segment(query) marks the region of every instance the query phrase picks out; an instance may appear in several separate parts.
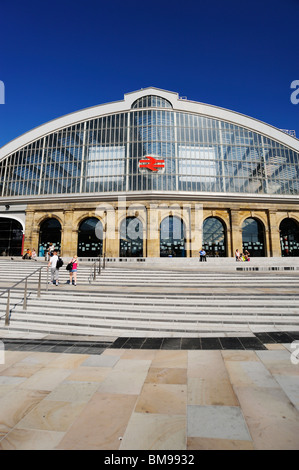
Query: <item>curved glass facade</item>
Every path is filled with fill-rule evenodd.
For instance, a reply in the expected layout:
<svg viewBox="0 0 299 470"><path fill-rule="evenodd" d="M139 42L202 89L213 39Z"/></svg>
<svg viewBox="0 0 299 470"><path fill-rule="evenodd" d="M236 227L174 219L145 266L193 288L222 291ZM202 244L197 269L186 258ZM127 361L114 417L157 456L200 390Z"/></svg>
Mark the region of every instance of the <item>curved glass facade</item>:
<svg viewBox="0 0 299 470"><path fill-rule="evenodd" d="M169 101L150 94L135 101L130 111L112 114L81 122L41 138L10 155L0 162L0 195L4 197L32 195L47 195L146 191L189 192L286 195L299 195L299 154L293 150L256 132L231 123L197 114L173 110ZM148 154L164 160L165 168L161 171L140 170L139 161Z"/></svg>

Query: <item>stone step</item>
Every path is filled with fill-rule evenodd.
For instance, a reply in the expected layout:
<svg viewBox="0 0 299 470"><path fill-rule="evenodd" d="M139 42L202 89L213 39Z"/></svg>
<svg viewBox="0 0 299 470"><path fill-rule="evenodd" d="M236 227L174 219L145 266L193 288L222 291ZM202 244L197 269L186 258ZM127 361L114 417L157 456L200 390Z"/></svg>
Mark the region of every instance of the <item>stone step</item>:
<svg viewBox="0 0 299 470"><path fill-rule="evenodd" d="M11 310L11 317L13 321L16 314L31 315L35 315L54 316L57 318L92 318L96 320L99 318L115 318L127 320L136 320L154 321L161 319L166 319L173 322L180 321L197 322L206 317L211 318L217 318L226 319L230 322L232 318L239 322L247 321L247 319L260 317L263 318L267 316L273 318L293 318L293 321L299 321L299 309L290 310L290 311L274 309L275 308L261 310L249 309L245 311L233 311L232 309L224 308L211 309L205 308L195 311L185 311L173 309L169 310L165 309L158 311L135 309L122 309L116 310L105 307L101 309L97 308L93 309L68 309L66 308L58 310L44 305L31 305L24 311L20 305Z"/></svg>
<svg viewBox="0 0 299 470"><path fill-rule="evenodd" d="M272 314L276 311L280 315L285 313L299 315L299 307L298 302L291 303L287 305L277 302L273 304L263 304L251 302L249 306L240 306L239 303L231 301L229 305L225 303L207 301L206 303L181 305L177 304L147 302L141 303L123 302L119 304L115 303L90 301L92 302L52 302L49 298L49 302L45 299L38 301L28 297L27 302L28 305L27 309L43 309L45 312L51 305L55 305L55 309L61 309L63 312L75 310L82 311L94 311L99 313L103 311L128 312L132 311L137 312L148 312L149 315L159 313L166 313L187 314L192 313L199 314L203 312L222 312L230 314L241 315L245 312L262 315L268 312ZM15 305L22 305L22 298L10 298L10 309L13 310ZM6 304L6 299L0 299L0 306L4 312Z"/></svg>
<svg viewBox="0 0 299 470"><path fill-rule="evenodd" d="M241 294L235 295L209 295L194 294L189 296L175 295L162 296L147 294L128 295L117 294L85 293L73 291L63 291L53 299L53 294L42 292L40 298L36 297L36 291L27 291L27 297L30 301L43 306L54 301L56 306L64 308L72 304L81 308L100 308L104 305L112 309L123 308L127 305L136 307L140 306L145 308L152 307L159 308L180 309L184 308L193 309L199 309L209 307L219 307L232 308L242 310L247 310L251 308L281 308L285 309L294 308L299 308L299 294L289 295L252 295L246 296ZM23 291L13 291L11 295L11 303L16 302L21 302L23 298ZM5 294L0 297L0 305L6 305L7 299Z"/></svg>
<svg viewBox="0 0 299 470"><path fill-rule="evenodd" d="M240 325L236 326L232 325L210 325L204 325L196 331L187 332L185 331L170 331L170 329L158 331L151 329L142 329L142 328L134 330L107 327L105 328L77 326L63 325L50 325L46 328L43 324L42 328L39 324L31 323L15 322L13 332L20 332L46 334L57 334L61 335L65 334L69 335L90 336L123 337L127 337L129 333L130 337L170 337L191 337L189 338L201 337L205 334L209 336L220 335L238 335L243 334L250 335L252 327L245 325ZM263 331L268 328L268 325L259 325L259 330ZM281 330L285 329L285 325L281 325ZM297 326L293 326L294 330Z"/></svg>
<svg viewBox="0 0 299 470"><path fill-rule="evenodd" d="M36 297L37 273L30 278L27 296L27 310L22 309L23 288L12 289L10 302L11 316L10 331L27 331L39 333L47 333L119 336L188 336L192 337L208 332L250 332L253 328L286 327L299 328L299 288L296 295L296 289L299 284L299 275L291 272L260 273L244 272L213 272L165 270L162 263L160 269L141 269L107 268L89 285L92 270L90 265L81 265L78 274L79 283L76 288L64 284L70 275L63 267L60 271L60 284L58 288L50 285L45 289L47 275L46 268L42 272L42 290L40 299ZM21 267L22 262L0 263L0 272L3 280L14 283L38 267L38 263L32 263ZM1 325L3 325L6 306L6 295L0 295L0 309ZM284 294L279 287L294 289L292 294ZM209 288L223 288L223 293L214 294ZM119 287L131 287L132 292L120 292ZM258 293L249 291L252 286L260 289ZM224 291L228 287L237 287L236 291ZM190 294L185 288L194 288ZM80 284L86 288L80 290ZM100 290L106 287L106 293ZM162 288L168 292L163 293Z"/></svg>
<svg viewBox="0 0 299 470"><path fill-rule="evenodd" d="M266 321L260 322L253 322L246 324L211 322L193 324L191 328L187 328L186 325L177 325L170 327L169 323L161 322L154 327L153 323L143 326L140 322L136 322L135 325L126 323L122 324L108 320L97 325L75 324L59 322L56 324L43 321L43 323L37 322L36 317L33 322L28 321L24 322L17 319L14 323L13 331L20 331L37 332L49 334L70 334L93 336L131 336L153 337L157 336L164 337L200 337L203 333L208 332L212 333L219 332L228 334L234 332L238 334L243 332L260 331L266 330L272 327L284 329L299 329L299 325L285 321L277 322Z"/></svg>

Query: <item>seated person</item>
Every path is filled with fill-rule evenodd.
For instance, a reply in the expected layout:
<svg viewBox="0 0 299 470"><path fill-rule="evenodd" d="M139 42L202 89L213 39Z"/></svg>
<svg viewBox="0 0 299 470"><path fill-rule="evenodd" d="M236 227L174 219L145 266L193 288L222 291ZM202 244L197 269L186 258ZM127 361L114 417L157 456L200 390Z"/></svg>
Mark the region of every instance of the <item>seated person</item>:
<svg viewBox="0 0 299 470"><path fill-rule="evenodd" d="M22 258L25 259L31 259L32 255L31 251L28 249L27 249L25 254L24 254Z"/></svg>

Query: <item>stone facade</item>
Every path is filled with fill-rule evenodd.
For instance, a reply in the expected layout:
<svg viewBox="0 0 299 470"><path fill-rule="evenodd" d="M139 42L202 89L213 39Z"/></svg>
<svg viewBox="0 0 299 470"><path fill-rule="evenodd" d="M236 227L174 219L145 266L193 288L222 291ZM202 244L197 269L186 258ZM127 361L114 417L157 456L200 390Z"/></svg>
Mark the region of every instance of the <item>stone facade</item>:
<svg viewBox="0 0 299 470"><path fill-rule="evenodd" d="M183 202L179 200L141 200L137 202L120 202L98 203L94 202L74 203L31 204L27 206L26 215L25 247L39 247L39 229L42 222L49 218L55 217L61 224L61 254L66 257L76 255L78 244L78 230L81 222L90 217L95 217L102 221L104 232L103 250L108 257L119 257L119 228L122 220L128 216L138 217L143 225L143 257L160 257L160 224L164 217L171 215L180 217L185 223L186 256L197 257L202 245L202 228L204 220L209 217L214 217L219 219L225 227L227 256L232 257L237 247L242 251L242 225L245 219L250 217L256 219L262 223L264 230L264 236L265 256L270 257L277 257L281 256L279 227L282 219L291 218L299 222L299 206L294 204L250 203L200 202L191 200Z"/></svg>

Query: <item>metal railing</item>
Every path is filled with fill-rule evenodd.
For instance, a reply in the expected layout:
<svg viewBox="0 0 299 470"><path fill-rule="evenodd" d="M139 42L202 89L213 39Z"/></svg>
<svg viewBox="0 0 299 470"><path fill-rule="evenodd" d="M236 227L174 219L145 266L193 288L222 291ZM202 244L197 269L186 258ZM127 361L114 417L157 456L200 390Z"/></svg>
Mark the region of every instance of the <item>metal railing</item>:
<svg viewBox="0 0 299 470"><path fill-rule="evenodd" d="M24 289L22 298L23 310L27 309L28 285L28 279L38 273L37 297L41 297L41 276L42 270L46 268L46 266L42 266L13 285L0 293L0 297L4 296L7 292L7 298L5 314L5 326L9 326L10 322L11 314L10 303L11 295L11 291L24 282ZM47 268L47 283L46 290L48 290L48 280L49 272ZM0 317L2 319L4 315Z"/></svg>
<svg viewBox="0 0 299 470"><path fill-rule="evenodd" d="M96 280L98 275L100 277L102 270L106 268L106 256L104 253L103 257L104 258L100 257L95 261L94 262L91 267L91 272L89 278L89 283ZM101 261L101 260L103 260L102 264Z"/></svg>

